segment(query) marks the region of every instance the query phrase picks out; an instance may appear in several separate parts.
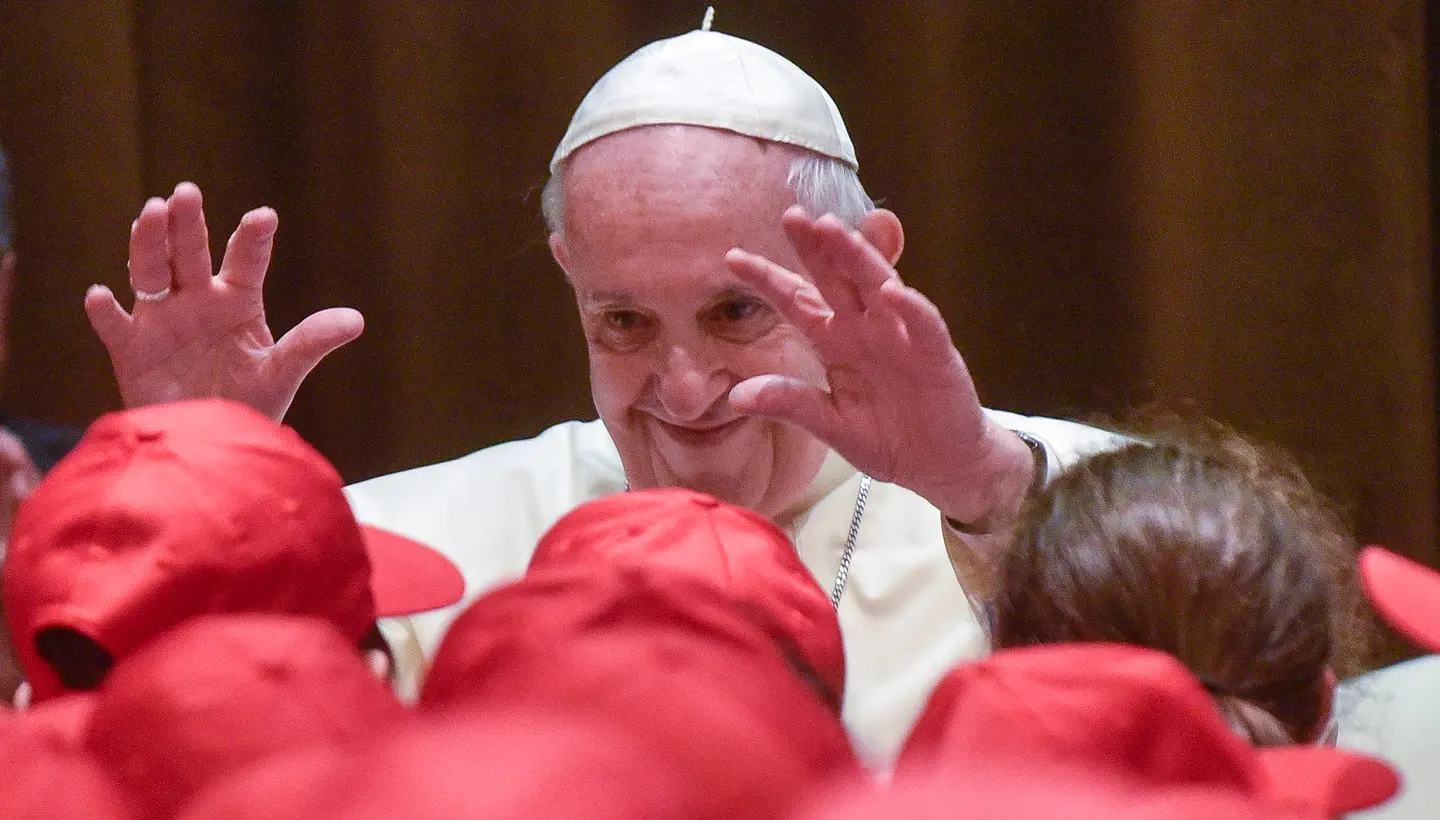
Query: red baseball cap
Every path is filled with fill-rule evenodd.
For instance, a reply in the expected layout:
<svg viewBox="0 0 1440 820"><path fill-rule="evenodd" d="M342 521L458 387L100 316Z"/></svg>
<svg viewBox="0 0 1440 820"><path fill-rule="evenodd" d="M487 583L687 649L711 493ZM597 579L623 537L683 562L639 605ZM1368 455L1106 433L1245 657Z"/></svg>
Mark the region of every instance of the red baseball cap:
<svg viewBox="0 0 1440 820"><path fill-rule="evenodd" d="M1303 809L1266 806L1235 793L1179 788L1162 793L1137 791L1122 782L1096 776L1093 772L1059 765L1031 767L999 767L980 764L978 768L961 767L899 777L883 790L860 783L831 790L792 816L791 820L949 820L956 818L984 818L988 820L1029 820L1059 818L1069 820L1326 820L1331 816Z"/></svg>
<svg viewBox="0 0 1440 820"><path fill-rule="evenodd" d="M416 717L390 731L342 749L314 748L279 756L213 785L177 814L177 820L426 820L461 817L563 820L682 820L696 816L688 807L690 798L670 774L665 760L604 722L523 710L499 713L466 711Z"/></svg>
<svg viewBox="0 0 1440 820"><path fill-rule="evenodd" d="M577 635L604 630L666 635L668 640L701 650L721 644L742 649L753 657L784 660L793 678L807 685L812 696L838 714L841 694L832 688L832 679L813 669L807 656L796 654L788 643L775 641L773 634L751 617L753 611L722 588L687 573L636 563L578 563L551 567L533 567L522 579L492 590L472 603L449 627L428 672L420 696L421 704L440 705L466 699L483 680L493 665L534 646L546 650Z"/></svg>
<svg viewBox="0 0 1440 820"><path fill-rule="evenodd" d="M464 593L459 570L440 554L406 538L357 525L335 468L294 432L242 405L222 400L195 400L111 413L94 422L77 446L40 483L18 512L4 568L5 613L20 662L37 702L70 688L88 688L95 680L68 688L36 644L52 628L93 642L109 662L121 658L187 617L216 612L269 611L316 616L333 622L348 638L359 641L379 617L401 615L451 605Z"/></svg>
<svg viewBox="0 0 1440 820"><path fill-rule="evenodd" d="M167 817L187 798L212 780L281 751L302 746L336 744L363 737L402 719L408 712L362 658L357 646L328 623L314 618L266 614L202 616L179 625L117 664L100 690L86 735L86 746L148 816Z"/></svg>
<svg viewBox="0 0 1440 820"><path fill-rule="evenodd" d="M1377 759L1328 747L1298 746L1274 751L1254 749L1228 727L1205 690L1182 664L1167 654L1131 645L1079 643L1005 649L978 663L957 667L939 684L903 748L898 767L902 771L953 769L983 764L1024 768L1052 765L1082 768L1101 778L1123 781L1140 793L1168 793L1176 789L1199 789L1238 794L1264 805L1338 814L1378 805L1394 795L1400 783L1395 770Z"/></svg>
<svg viewBox="0 0 1440 820"><path fill-rule="evenodd" d="M15 713L15 719L51 736L59 743L76 748L81 748L96 701L96 695L91 691L63 695L32 706Z"/></svg>
<svg viewBox="0 0 1440 820"><path fill-rule="evenodd" d="M620 493L583 504L560 519L540 540L529 565L536 570L594 562L634 564L698 577L723 589L777 640L794 647L835 694L844 696L845 658L838 618L828 597L799 558L794 545L779 527L751 510L727 504L711 496L685 489L669 488Z"/></svg>
<svg viewBox="0 0 1440 820"><path fill-rule="evenodd" d="M316 818L316 807L336 798L326 793L342 785L335 782L336 776L366 744L372 744L386 733L382 732L377 736L364 739L361 744L311 745L281 751L253 764L219 777L204 786L172 815L177 820L281 820L285 818Z"/></svg>
<svg viewBox="0 0 1440 820"><path fill-rule="evenodd" d="M7 715L0 725L0 820L134 820L141 816L100 766L75 745L67 742L49 728L22 719L17 715Z"/></svg>
<svg viewBox="0 0 1440 820"><path fill-rule="evenodd" d="M1424 565L1374 545L1362 549L1358 558L1362 584L1375 609L1393 626L1406 636L1432 651L1440 652L1440 574Z"/></svg>
<svg viewBox="0 0 1440 820"><path fill-rule="evenodd" d="M479 598L454 624L441 645L420 700L424 708L464 703L493 708L544 708L606 719L652 748L672 765L709 817L773 816L827 778L857 772L859 765L839 716L803 679L765 631L739 611L731 598L713 585L686 575L652 571L639 566L601 566L537 572Z"/></svg>

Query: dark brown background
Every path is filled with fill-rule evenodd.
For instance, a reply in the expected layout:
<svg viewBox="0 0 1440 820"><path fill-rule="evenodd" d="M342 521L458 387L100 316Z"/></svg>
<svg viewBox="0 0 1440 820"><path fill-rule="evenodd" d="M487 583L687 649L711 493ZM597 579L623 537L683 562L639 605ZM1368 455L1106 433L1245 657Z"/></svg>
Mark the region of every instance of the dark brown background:
<svg viewBox="0 0 1440 820"><path fill-rule="evenodd" d="M772 45L823 81L846 114L869 189L903 217L909 234L902 272L943 308L991 406L1066 416L1113 413L1150 398L1187 401L1304 454L1353 512L1362 535L1432 561L1436 556L1436 447L1425 10L1423 2L1087 2L736 0L720 4L716 28ZM13 153L22 262L4 400L17 411L79 424L118 404L103 352L79 308L87 284L102 281L124 294L126 231L143 200L189 178L205 190L217 253L244 209L270 203L282 219L268 295L273 326L286 330L307 312L334 304L358 307L370 323L364 338L325 362L303 389L289 418L355 479L449 457L591 412L580 336L565 284L546 252L537 201L549 155L588 85L639 44L698 26L703 3L650 1L402 3L205 0L183 3L98 1L0 4L0 141Z"/></svg>

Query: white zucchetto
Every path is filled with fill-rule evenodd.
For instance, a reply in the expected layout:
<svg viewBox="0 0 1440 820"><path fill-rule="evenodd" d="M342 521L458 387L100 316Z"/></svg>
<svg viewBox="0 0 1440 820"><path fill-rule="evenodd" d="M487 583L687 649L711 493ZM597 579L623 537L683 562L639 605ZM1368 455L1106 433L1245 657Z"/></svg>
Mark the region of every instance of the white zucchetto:
<svg viewBox="0 0 1440 820"><path fill-rule="evenodd" d="M854 147L835 103L818 82L781 55L748 40L708 30L708 27L648 44L627 57L600 78L581 102L549 165L552 173L576 149L603 136L642 125L675 124L720 128L764 140L794 145L840 160L858 170Z"/></svg>

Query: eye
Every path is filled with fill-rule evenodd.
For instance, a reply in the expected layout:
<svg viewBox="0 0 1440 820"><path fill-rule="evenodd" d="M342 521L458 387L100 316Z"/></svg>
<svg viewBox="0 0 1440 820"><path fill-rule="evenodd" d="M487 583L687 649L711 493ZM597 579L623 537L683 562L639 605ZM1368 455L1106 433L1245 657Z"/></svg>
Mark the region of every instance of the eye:
<svg viewBox="0 0 1440 820"><path fill-rule="evenodd" d="M620 331L630 331L639 328L644 321L644 317L640 313L630 310L618 310L606 313L602 317L602 321L608 329Z"/></svg>
<svg viewBox="0 0 1440 820"><path fill-rule="evenodd" d="M756 300L731 299L721 303L716 309L720 317L728 321L740 321L750 318L763 308L762 304Z"/></svg>
<svg viewBox="0 0 1440 820"><path fill-rule="evenodd" d="M735 296L716 303L702 315L702 321L709 331L715 335L733 342L746 343L759 339L771 330L777 323L777 314L767 303L758 298L750 296Z"/></svg>
<svg viewBox="0 0 1440 820"><path fill-rule="evenodd" d="M594 315L594 322L590 334L593 341L602 346L616 352L628 352L637 350L645 345L655 333L655 323L652 317L641 311L625 308L617 308L602 311Z"/></svg>

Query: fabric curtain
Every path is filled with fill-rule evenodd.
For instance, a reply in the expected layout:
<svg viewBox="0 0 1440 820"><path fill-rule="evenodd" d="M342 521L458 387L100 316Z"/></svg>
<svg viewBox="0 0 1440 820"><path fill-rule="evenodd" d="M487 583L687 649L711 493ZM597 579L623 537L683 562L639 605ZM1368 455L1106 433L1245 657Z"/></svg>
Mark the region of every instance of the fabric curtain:
<svg viewBox="0 0 1440 820"><path fill-rule="evenodd" d="M990 406L1071 417L1113 416L1150 399L1186 403L1300 453L1352 515L1362 538L1435 562L1437 492L1433 278L1430 223L1426 8L1420 0L1356 3L929 0L733 0L719 5L715 28L771 45L819 78L846 115L869 191L902 217L908 236L900 271L941 306ZM295 0L195 0L187 3L98 1L0 4L0 136L16 170L19 271L3 395L14 412L80 424L119 404L104 354L80 310L85 286L100 281L126 295L126 229L145 198L192 179L205 191L216 257L243 210L269 203L282 217L267 303L277 332L324 306L353 305L368 318L364 338L325 361L302 390L289 419L354 479L455 456L571 418L591 416L583 345L568 288L546 250L538 200L550 154L587 87L608 67L645 42L699 26L704 3L613 0L563 2L302 2Z"/></svg>

